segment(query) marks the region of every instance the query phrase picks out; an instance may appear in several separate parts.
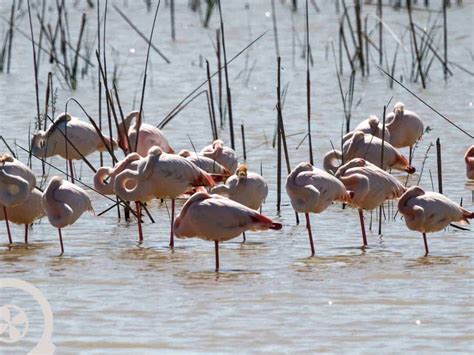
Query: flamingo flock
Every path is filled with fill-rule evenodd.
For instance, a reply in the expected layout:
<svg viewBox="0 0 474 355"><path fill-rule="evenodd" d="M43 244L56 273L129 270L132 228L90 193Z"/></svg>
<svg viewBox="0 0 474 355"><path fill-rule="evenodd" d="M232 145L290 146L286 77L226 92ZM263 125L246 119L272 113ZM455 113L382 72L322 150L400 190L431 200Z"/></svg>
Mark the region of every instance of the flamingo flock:
<svg viewBox="0 0 474 355"><path fill-rule="evenodd" d="M219 244L237 237L247 231L282 230L282 224L262 214L261 209L268 195L268 185L263 177L239 162L235 151L218 139L198 152L183 150L175 154L165 134L157 128L143 122L139 111L131 111L119 126L117 139L103 135L92 125L66 113L59 114L49 129L35 133L31 141L32 154L43 159L57 155L69 161L71 182L59 176L52 177L44 191L37 188L35 173L9 154L0 155L0 220L5 220L9 244L13 243L9 222L25 225L25 244L28 244L28 226L45 216L53 227L57 228L62 256L64 252L62 229L73 224L86 212L94 212L87 192L74 183L72 160L80 160L95 152L113 151L120 147L126 156L111 166L102 166L96 170L93 180L95 190L102 195L115 195L124 203L134 202L138 228L138 241L143 244L142 207L154 199L171 200L170 248L174 248L174 237L182 239L195 237L215 243L215 270L219 271ZM465 224L474 217L474 213L460 206L442 194L426 191L419 186L407 187L389 172L393 169L412 174L416 171L411 162L412 149L424 133L423 123L416 113L406 110L404 104L397 103L383 126L377 117L371 116L342 138L342 151L333 149L324 156L323 170L305 162L299 163L286 177L286 190L292 206L297 213L304 213L312 256L316 255L309 214L321 214L336 202L358 209L363 249L368 246L363 211L373 210L389 200L398 200L398 208L408 228L423 234L426 256L429 252L426 234L442 230L454 222ZM466 177L474 180L474 145L465 153ZM179 197L187 199L175 219L176 201ZM410 160L399 151L403 148L410 148Z"/></svg>

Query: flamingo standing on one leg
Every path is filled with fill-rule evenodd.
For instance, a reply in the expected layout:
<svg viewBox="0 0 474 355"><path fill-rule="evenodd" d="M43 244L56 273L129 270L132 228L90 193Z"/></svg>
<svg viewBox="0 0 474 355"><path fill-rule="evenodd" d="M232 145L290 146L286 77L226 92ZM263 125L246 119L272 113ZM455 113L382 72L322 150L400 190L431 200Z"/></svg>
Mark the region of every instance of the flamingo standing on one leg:
<svg viewBox="0 0 474 355"><path fill-rule="evenodd" d="M203 148L199 154L206 157L210 158L216 161L226 168L230 173L234 173L238 166L238 162L235 151L232 148L225 146L222 140L215 140L212 144L207 146Z"/></svg>
<svg viewBox="0 0 474 355"><path fill-rule="evenodd" d="M218 246L219 242L226 241L236 237L248 230L254 231L271 229L278 230L282 228L282 224L274 222L269 218L260 214L256 211L241 204L219 195L210 195L204 192L199 192L190 197L179 214L174 223L174 228L177 238L197 237L201 239L214 241L215 247L216 272L219 271L219 257Z"/></svg>
<svg viewBox="0 0 474 355"><path fill-rule="evenodd" d="M72 160L80 160L85 157L96 151L105 151L108 149L116 150L118 144L112 139L108 137L104 137L107 148L92 124L83 121L66 113L60 113L57 117L52 125L45 131L38 131L33 137L31 145L33 154L42 158L58 155L69 161L69 165L71 177L71 181L74 181L74 176L72 164Z"/></svg>
<svg viewBox="0 0 474 355"><path fill-rule="evenodd" d="M310 223L309 213L321 213L334 201L347 202L351 201L352 192L347 191L343 183L333 176L323 170L315 168L309 163L300 163L296 168L291 171L286 180L286 189L291 201L293 208L298 212L305 213L306 221L311 250L311 256L314 256L315 252Z"/></svg>
<svg viewBox="0 0 474 355"><path fill-rule="evenodd" d="M469 211L455 203L443 195L435 192L425 192L420 186L411 186L401 197L398 204L399 211L404 216L407 227L412 230L421 232L423 236L425 248L425 257L429 252L427 241L426 233L434 232L442 230L452 222L465 222L469 223L468 220L474 218L474 212Z"/></svg>
<svg viewBox="0 0 474 355"><path fill-rule="evenodd" d="M27 201L36 183L36 179L34 173L24 164L7 154L5 154L0 156L0 204L3 208L3 214L6 225L9 242L12 245L12 238L9 223L10 219L7 210L11 208L22 204Z"/></svg>
<svg viewBox="0 0 474 355"><path fill-rule="evenodd" d="M335 176L341 180L348 190L353 191L353 196L349 204L358 207L363 241L363 247L367 246L367 241L363 215L363 210L370 210L374 209L380 205L386 200L398 198L406 191L405 187L396 179L388 173L369 162L359 158L356 158L341 166L337 171Z"/></svg>
<svg viewBox="0 0 474 355"><path fill-rule="evenodd" d="M60 255L64 255L64 249L61 230L63 228L74 223L86 211L92 211L91 200L85 191L79 187L67 181L64 181L59 175L52 178L43 195L42 201L44 209L52 226L58 229L61 251Z"/></svg>
<svg viewBox="0 0 474 355"><path fill-rule="evenodd" d="M171 198L172 202L170 248L174 248L174 238L173 227L175 204L175 199L193 187L202 186L214 186L214 181L210 175L186 159L180 156L162 152L161 148L156 146L150 149L147 157L139 159L137 169L133 170L127 168L115 176L114 189L117 195L124 200L146 202L156 198Z"/></svg>
<svg viewBox="0 0 474 355"><path fill-rule="evenodd" d="M259 209L267 196L268 192L268 187L266 182L261 175L253 172L248 172L248 169L246 165L242 164L238 168L235 174L228 178L225 184L217 186L212 189L212 193L215 194L223 195L252 209L257 210ZM243 242L247 241L243 232Z"/></svg>
<svg viewBox="0 0 474 355"><path fill-rule="evenodd" d="M149 124L138 122L140 115L140 111L136 110L130 112L126 117L122 123L120 123L118 128L119 134L118 144L127 153L136 152L143 157L147 155L150 148L154 146L158 146L166 153L174 153L174 151L171 147L167 138L161 130ZM137 142L137 135L138 127L139 125L138 143Z"/></svg>
<svg viewBox="0 0 474 355"><path fill-rule="evenodd" d="M42 205L42 194L39 189L34 188L31 192L26 200L22 203L8 208L8 220L16 224L23 224L25 227L25 237L24 235L25 244L28 244L28 226L38 219L42 218L45 214ZM0 205L0 207L4 207L0 211L0 220L6 220L5 213L5 206Z"/></svg>
<svg viewBox="0 0 474 355"><path fill-rule="evenodd" d="M349 133L343 137L343 151L333 150L327 153L324 158L324 167L326 171L335 173L338 167L334 164L334 160L338 159L341 160L344 156L344 162L347 162L355 158L361 158L374 164L379 165L381 160L382 142L383 144L384 154L383 169L387 170L391 168L408 172L410 174L415 173L415 168L410 165L408 159L404 156L388 142L383 142L380 138L358 131Z"/></svg>
<svg viewBox="0 0 474 355"><path fill-rule="evenodd" d="M471 145L466 152L464 157L466 165L466 175L468 179L474 180L474 145Z"/></svg>

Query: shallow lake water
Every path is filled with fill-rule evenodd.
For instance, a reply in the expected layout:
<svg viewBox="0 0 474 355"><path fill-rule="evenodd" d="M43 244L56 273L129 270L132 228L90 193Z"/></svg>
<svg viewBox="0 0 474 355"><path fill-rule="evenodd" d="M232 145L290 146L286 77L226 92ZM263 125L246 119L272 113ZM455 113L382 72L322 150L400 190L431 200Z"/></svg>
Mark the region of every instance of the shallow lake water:
<svg viewBox="0 0 474 355"><path fill-rule="evenodd" d="M87 213L73 225L64 229L65 254L60 258L57 232L44 218L30 229L30 246L23 245L23 226L12 226L15 245L9 250L3 221L0 227L0 277L18 278L36 285L50 302L54 317L53 341L59 354L88 353L133 353L162 351L168 353L267 353L354 352L358 353L437 352L473 353L474 349L473 261L474 253L474 232L451 228L428 236L431 254L425 258L421 234L408 230L400 216L382 221L382 236L378 235L376 213L372 217L372 231L368 231L369 249L362 251L358 211L335 204L322 214L311 216L317 256L311 258L304 222L298 225L283 186L281 213L276 211L276 152L271 145L276 119L276 60L270 1L240 2L223 2L227 51L229 59L262 32L269 32L229 67L237 151L241 156L240 124L245 124L248 168L261 171L268 182L269 194L262 212L284 224L279 232L248 233L245 245L240 238L220 245L221 271L214 273L214 245L198 239L177 240L174 252L168 250L169 216L167 206L157 200L148 205L156 223L144 222L145 243L137 245L137 223L117 219L116 209L100 217ZM218 23L215 13L207 30L201 27L199 16L188 8L187 1L176 1L176 42L171 41L169 11L163 0L153 41L172 62L167 64L152 50L144 108L146 122L157 124L183 98L206 78L205 59L209 59L213 72L217 65L212 43ZM392 90L371 60L369 77L356 77L352 127L372 113L381 117L384 103L403 101L407 108L417 111L431 131L424 136L415 152L413 165L419 170L429 145L440 138L442 148L444 193L473 211L472 191L474 184L466 181L463 156L472 140L433 112L396 84ZM332 1L319 1L320 13L310 8L310 34L314 64L312 71L312 124L315 165L321 167L324 153L339 141L343 112L330 43L333 38L337 49L338 18ZM308 158L307 140L298 148L306 129L305 63L298 40L293 61L293 21L300 41L304 41L304 11L301 3L297 13L292 13L289 5L276 0L283 86L289 84L283 112L292 167ZM28 147L28 130L34 131L35 102L31 42L15 32L11 74L0 73L0 134L10 143ZM108 75L117 64L120 98L125 111L138 107L147 45L110 6L107 23ZM445 82L440 64L434 62L425 91L420 84L403 80L413 91L472 134L473 125L473 77L453 67L454 75ZM212 140L205 97L201 96L163 129L175 150L190 148L190 139L198 150ZM465 1L462 7L453 6L448 12L449 59L473 72L473 1ZM0 354L19 354L31 349L42 333L41 315L25 292L0 288L0 305L15 304L31 311L29 335L14 345L0 342ZM80 80L76 92L61 86L56 75L57 111L62 112L67 97L75 96L92 115L97 118L97 65L93 54L91 74ZM142 1L114 1L146 35L154 18ZM96 30L95 10L85 9L85 1L74 7L68 6L72 38L76 39L82 10L86 11L91 39ZM420 183L426 190L437 189L436 149L430 148ZM399 37L407 23L407 11L386 8L384 14L387 23ZM409 77L411 57L408 40L404 40L406 52L401 51L396 77ZM87 188L96 214L110 206L111 202ZM85 164L74 163L83 183L92 184L92 173ZM40 95L43 102L49 63L40 62ZM437 14L418 10L413 17L421 26L433 20ZM395 46L388 33L384 37L390 59ZM0 15L9 17L10 2L2 0ZM18 27L29 34L27 15L18 20ZM41 164L33 158L33 168L40 182ZM346 62L342 79L347 90L349 68ZM51 163L65 170L64 159L54 158ZM228 125L218 133L229 143ZM67 111L81 117L78 107L71 104ZM89 157L94 167L99 165L98 153ZM25 162L28 156L16 146L20 158ZM375 13L375 7L366 4L364 11ZM420 169L408 184L417 182ZM366 212L366 225L370 225L371 215ZM59 174L51 167L49 177ZM178 212L185 200L177 202ZM55 16L53 8L46 16ZM397 174L405 183L405 174ZM217 93L217 79L212 84Z"/></svg>

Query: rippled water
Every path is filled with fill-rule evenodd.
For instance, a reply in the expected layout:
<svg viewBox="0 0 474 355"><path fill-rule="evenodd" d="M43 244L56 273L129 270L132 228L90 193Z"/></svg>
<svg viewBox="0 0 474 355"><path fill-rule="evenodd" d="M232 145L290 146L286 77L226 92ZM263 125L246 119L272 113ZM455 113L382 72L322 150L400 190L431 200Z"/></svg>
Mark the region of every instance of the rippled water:
<svg viewBox="0 0 474 355"><path fill-rule="evenodd" d="M10 251L5 243L0 245L1 276L25 279L39 288L50 302L54 315L53 341L59 353L132 353L162 350L168 352L370 352L474 352L473 295L473 232L450 229L429 236L431 256L425 258L421 235L408 230L400 218L383 222L383 236L377 236L375 212L372 232L368 232L370 249L362 251L357 211L337 205L312 218L317 257L309 258L309 247L304 224L295 225L294 214L284 193L281 215L276 212L276 155L270 143L251 150L273 136L276 113L276 61L269 1L252 2L248 11L240 1L224 3L228 57L232 56L263 31L270 30L249 52L229 67L236 129L245 123L249 167L258 172L261 164L271 192L262 211L285 224L281 232L249 233L245 245L238 239L221 245L221 272L214 273L214 244L198 240L177 240L174 252L168 250L169 216L166 206L155 200L149 209L157 222L144 224L145 244L137 246L137 224L118 221L115 210L99 218L87 213L76 224L63 230L66 253L60 258L57 232L44 219L32 227L29 247L22 245L23 227L13 226L15 245ZM213 68L217 67L211 43L217 23L214 15L209 31L200 26L198 15L188 10L186 1L176 2L177 42L170 41L168 8L161 9L154 41L173 62L168 66L153 52L145 104L146 122L156 123L205 77L205 67L200 67L200 56L209 59ZM356 79L353 126L372 112L380 116L385 102L400 100L418 112L432 131L425 136L415 154L414 165L419 168L430 143L442 139L444 191L450 198L473 210L472 186L465 182L463 152L472 141L397 86L391 91L371 61L370 77ZM328 39L337 37L337 17L332 2L320 1L321 13L311 12L311 39L315 64L311 72L313 84L313 140L316 165L321 167L323 154L338 140L343 113ZM17 33L14 42L12 74L1 74L0 97L1 136L27 147L27 133L35 113L31 44ZM277 1L276 7L282 65L282 83L289 83L284 113L292 166L308 157L306 142L297 150L306 127L305 63L297 46L294 66L292 62L291 10ZM135 95L139 97L146 45L112 9L108 15L108 50L119 54L109 55L108 66L110 73L116 61L120 62L118 86L125 111L132 108ZM440 65L434 62L427 90L421 90L419 84L407 83L417 93L464 128L473 133L472 77L454 68L454 76L445 83ZM176 150L190 147L190 138L198 149L211 141L206 103L202 96L164 128ZM448 11L450 59L472 71L472 1L466 1L462 8L454 7ZM0 343L0 353L15 354L31 349L41 335L41 315L26 294L2 288L0 304L14 304L31 310L29 335L16 344ZM97 111L96 74L79 82L79 90L72 92L58 86L58 110L63 111L66 97L74 96L96 117ZM153 17L140 2L128 2L127 14L147 34ZM430 170L437 189L435 148L430 150L420 185L431 190ZM386 22L400 35L407 13L386 8L384 14ZM108 207L111 202L89 190L96 214ZM70 6L71 36L76 39L80 10ZM301 10L293 16L300 40L304 39L304 18ZM40 68L40 91L43 98L48 66L43 61ZM75 165L85 183L91 183L92 174L85 165ZM416 11L415 20L422 25L437 14ZM95 29L95 11L87 10L91 37ZM10 5L2 1L1 14L8 17ZM412 60L408 51L400 60L400 67ZM18 26L28 33L27 17L23 17ZM0 242L6 241L5 227L0 226ZM41 174L40 163L33 161L34 172ZM52 163L64 168L64 161L53 158ZM253 71L242 73L246 60ZM237 151L241 152L240 136L236 137ZM81 115L75 106L67 111ZM229 142L228 130L220 133ZM90 158L97 167L98 155Z"/></svg>

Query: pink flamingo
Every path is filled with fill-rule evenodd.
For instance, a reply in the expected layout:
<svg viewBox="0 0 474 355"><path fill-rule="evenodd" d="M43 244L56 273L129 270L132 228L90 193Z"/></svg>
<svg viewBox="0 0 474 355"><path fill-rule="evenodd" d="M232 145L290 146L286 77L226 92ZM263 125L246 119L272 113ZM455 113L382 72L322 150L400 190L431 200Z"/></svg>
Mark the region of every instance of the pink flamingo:
<svg viewBox="0 0 474 355"><path fill-rule="evenodd" d="M3 215L6 225L9 242L12 245L12 238L9 223L10 217L6 210L22 204L26 202L35 186L36 182L35 174L25 165L8 154L5 154L0 157L0 204L3 208Z"/></svg>
<svg viewBox="0 0 474 355"><path fill-rule="evenodd" d="M278 230L282 228L282 224L274 222L269 218L260 214L256 211L241 204L219 195L210 195L205 192L200 192L193 195L184 205L174 224L175 235L179 238L197 237L205 240L214 241L215 245L215 260L216 272L219 271L219 242L227 241L236 237L248 230L256 231L269 229Z"/></svg>
<svg viewBox="0 0 474 355"><path fill-rule="evenodd" d="M286 189L291 201L293 208L298 212L305 213L306 221L311 250L311 256L314 256L315 252L310 222L310 218L309 213L320 213L327 209L334 201L347 202L351 201L352 192L347 191L343 183L333 176L323 170L315 168L309 163L300 163L296 168L291 171L286 180Z"/></svg>
<svg viewBox="0 0 474 355"><path fill-rule="evenodd" d="M373 210L387 200L398 198L404 193L406 189L399 181L389 174L375 165L360 158L356 158L341 166L337 171L335 176L340 179L348 190L353 191L353 196L349 204L358 208L362 233L363 243L364 247L368 245L367 241L363 214L363 210Z"/></svg>
<svg viewBox="0 0 474 355"><path fill-rule="evenodd" d="M338 167L333 163L337 159L347 162L355 158L361 158L374 164L379 165L381 160L382 142L380 138L358 131L347 133L343 138L343 151L333 150L327 153L324 158L324 167L326 171L335 173ZM389 143L385 141L383 145L384 152L383 169L387 170L390 168L405 171L410 174L415 173L415 168L410 165L408 160L395 148Z"/></svg>
<svg viewBox="0 0 474 355"><path fill-rule="evenodd" d="M177 154L187 159L200 168L210 174L214 174L221 175L227 177L231 175L228 169L226 168L215 160L187 150L182 150Z"/></svg>
<svg viewBox="0 0 474 355"><path fill-rule="evenodd" d="M210 158L216 161L226 168L230 173L234 173L238 166L238 162L235 151L232 148L225 146L222 140L215 140L212 144L205 147L201 150L200 155Z"/></svg>
<svg viewBox="0 0 474 355"><path fill-rule="evenodd" d="M146 156L150 148L154 146L158 146L166 153L174 153L174 151L171 147L166 137L161 130L151 125L141 122L139 125L138 120L140 115L138 110L129 113L122 123L119 124L119 137L118 141L119 145L127 154L136 151L141 156ZM138 124L140 128L138 136L138 145L136 144Z"/></svg>
<svg viewBox="0 0 474 355"><path fill-rule="evenodd" d="M466 165L466 175L468 179L474 180L474 145L471 145L466 152L464 157Z"/></svg>
<svg viewBox="0 0 474 355"><path fill-rule="evenodd" d="M137 169L135 170L127 168L115 176L114 189L116 194L121 198L127 201L135 201L146 202L156 198L171 198L172 202L170 248L174 248L174 239L173 226L175 206L175 199L193 187L202 186L214 186L214 181L211 176L186 159L180 156L162 152L161 148L155 146L148 151L148 156L139 159ZM140 229L139 234L140 242L144 240ZM136 215L140 216L139 210Z"/></svg>
<svg viewBox="0 0 474 355"><path fill-rule="evenodd" d="M67 181L64 181L60 176L54 176L44 192L42 199L43 208L47 215L49 221L52 226L58 229L61 251L60 255L64 255L64 250L61 229L76 222L85 211L92 211L91 200L85 191L79 187Z"/></svg>
<svg viewBox="0 0 474 355"><path fill-rule="evenodd" d="M452 222L465 222L469 223L468 220L474 218L474 212L469 211L455 203L443 195L435 192L425 192L420 186L411 186L402 196L399 201L398 206L400 213L404 216L407 227L411 230L417 231L423 234L426 256L429 252L426 235L426 233L435 232L442 230Z"/></svg>
<svg viewBox="0 0 474 355"><path fill-rule="evenodd" d="M39 190L35 188L31 192L26 200L22 203L8 208L8 220L16 224L23 224L25 227L25 234L24 236L25 244L28 244L28 226L32 224L35 221L45 216L45 213L42 206L42 194ZM5 213L5 205L0 211L0 220L6 220ZM0 202L0 207L2 206Z"/></svg>
<svg viewBox="0 0 474 355"><path fill-rule="evenodd" d="M121 172L125 169L128 169L136 171L138 167L138 162L141 157L138 153L132 153L127 155L124 159L116 163L116 164L113 168L104 166L99 168L95 174L93 180L94 184L94 188L100 193L106 195L114 195L115 193L114 187L115 181L115 177Z"/></svg>
<svg viewBox="0 0 474 355"><path fill-rule="evenodd" d="M57 117L52 125L45 131L41 130L34 134L31 145L33 154L42 158L58 155L69 161L71 180L74 181L74 174L72 164L72 160L79 160L97 151L105 151L109 148L115 150L118 144L113 139L104 136L104 140L108 147L107 148L92 124L82 121L78 118L66 113L60 113Z"/></svg>
<svg viewBox="0 0 474 355"><path fill-rule="evenodd" d="M381 139L383 137L385 141L390 141L390 134L389 130L385 127L385 134L383 131L383 124L381 124L377 116L371 115L369 118L359 123L359 125L353 131L360 131L366 134L370 134L377 137Z"/></svg>
<svg viewBox="0 0 474 355"><path fill-rule="evenodd" d="M422 121L418 115L412 111L404 110L404 103L399 102L394 105L394 111L386 116L386 127L390 133L389 141L394 147L399 148L408 147L412 150L412 146L420 139L424 132L424 126Z"/></svg>

